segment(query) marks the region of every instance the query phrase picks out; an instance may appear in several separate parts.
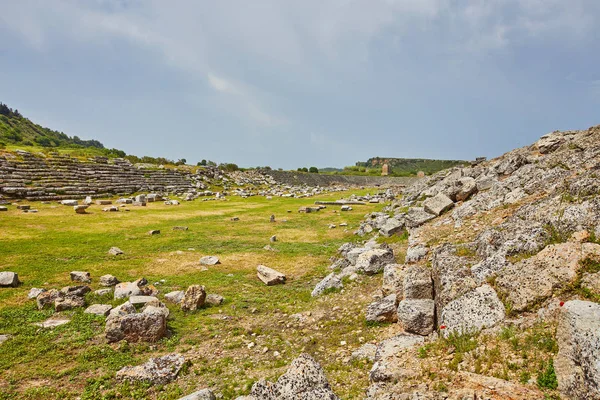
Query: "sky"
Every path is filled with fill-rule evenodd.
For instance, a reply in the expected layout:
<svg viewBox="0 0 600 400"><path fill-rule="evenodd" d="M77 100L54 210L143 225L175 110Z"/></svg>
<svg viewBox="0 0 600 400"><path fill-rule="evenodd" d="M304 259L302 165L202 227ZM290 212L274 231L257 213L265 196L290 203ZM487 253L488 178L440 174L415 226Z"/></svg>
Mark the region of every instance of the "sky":
<svg viewBox="0 0 600 400"><path fill-rule="evenodd" d="M203 159L235 163L244 167L269 165L274 168L347 166L374 156L471 160L479 156L496 157L511 149L531 144L541 136L555 130L586 129L600 122L600 0L341 0L0 0L0 100L41 125L86 139L95 139L131 154L183 158L192 164Z"/></svg>

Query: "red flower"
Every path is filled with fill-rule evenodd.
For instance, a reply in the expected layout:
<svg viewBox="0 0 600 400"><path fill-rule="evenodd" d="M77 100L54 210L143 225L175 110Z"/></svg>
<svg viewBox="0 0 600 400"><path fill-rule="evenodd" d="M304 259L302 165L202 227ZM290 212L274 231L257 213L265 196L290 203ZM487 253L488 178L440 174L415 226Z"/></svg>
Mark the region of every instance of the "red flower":
<svg viewBox="0 0 600 400"><path fill-rule="evenodd" d="M565 303L563 302L565 301L562 301L559 303L560 307L563 307Z"/></svg>
<svg viewBox="0 0 600 400"><path fill-rule="evenodd" d="M441 325L440 328L440 330L446 329L446 326L445 325Z"/></svg>

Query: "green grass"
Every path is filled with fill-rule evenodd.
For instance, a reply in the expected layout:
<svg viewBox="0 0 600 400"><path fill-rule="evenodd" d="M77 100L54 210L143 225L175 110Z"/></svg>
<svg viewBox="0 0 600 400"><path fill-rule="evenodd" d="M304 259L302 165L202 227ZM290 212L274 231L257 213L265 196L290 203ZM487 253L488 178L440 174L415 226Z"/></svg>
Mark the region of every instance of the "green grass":
<svg viewBox="0 0 600 400"><path fill-rule="evenodd" d="M348 366L326 355L343 340L358 348L360 340L371 340L379 328L365 326L363 313L369 298L356 295L362 290L371 291L379 284L375 279L363 277L363 283L346 282L344 291L313 300L310 293L317 281L329 273L330 258L342 243L356 239L352 233L366 212L380 211L381 205L366 205L348 213L332 213L338 207L329 207L317 213L299 214L298 207L312 204L316 199L266 199L259 197L244 199L234 197L222 202L183 202L179 207L150 202L147 207L129 207L131 212L103 213L100 206L92 206L88 215L77 215L67 206L35 204L38 214L21 213L13 206L0 216L0 269L17 272L23 284L18 288L0 289L0 334L12 334L13 338L0 345L0 399L25 398L149 398L174 399L204 387L211 387L227 399L248 393L252 383L259 379L278 376L300 352L307 351L315 356L331 374L330 380L337 393L346 399L360 396L368 384L368 365ZM86 315L80 310L62 313L73 318L70 323L51 330L41 329L31 324L44 320L53 313L49 310L38 311L34 301L26 299L31 287L59 288L71 284L68 273L73 270L89 271L93 278L92 289L99 289L97 277L111 273L124 282L145 276L151 284L165 278L165 283L157 286L162 294L196 284L203 284L209 293L222 294L226 300L221 306L209 307L187 314L170 304L171 315L168 325L172 335L156 344L107 344L103 336L104 318ZM115 371L126 365L135 365L171 351L181 352L193 362L189 371L172 384L162 387L122 384L114 380ZM255 277L257 264L265 264L289 276L286 285L267 287ZM300 324L286 317L292 313L313 311L317 321ZM222 263L202 271L197 261L204 255L218 255ZM88 294L87 303L99 302L117 305L118 301ZM126 254L116 257L107 254L111 246L120 247ZM348 223L348 229L328 229L328 224ZM347 304L343 310L330 311L340 300ZM340 193L318 197L322 200L338 199ZM173 231L172 226L188 226L189 231ZM147 231L160 228L161 235L149 236ZM253 351L246 347L250 340L258 344ZM263 250L266 244L271 244L277 252ZM276 223L269 223L270 214L276 214ZM269 238L275 234L279 241L269 243ZM275 350L282 354L279 358L272 356ZM229 221L234 215L241 221Z"/></svg>

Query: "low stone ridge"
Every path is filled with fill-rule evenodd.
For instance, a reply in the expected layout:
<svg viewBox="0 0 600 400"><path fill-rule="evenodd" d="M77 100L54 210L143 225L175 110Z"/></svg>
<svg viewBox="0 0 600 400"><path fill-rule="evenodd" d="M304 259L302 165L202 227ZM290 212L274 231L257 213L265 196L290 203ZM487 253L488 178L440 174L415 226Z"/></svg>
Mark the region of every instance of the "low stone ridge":
<svg viewBox="0 0 600 400"><path fill-rule="evenodd" d="M144 364L137 366L127 366L116 372L116 377L120 380L125 380L133 382L143 382L158 385L165 385L175 380L185 363L185 358L179 354L170 354L156 358L152 358Z"/></svg>
<svg viewBox="0 0 600 400"><path fill-rule="evenodd" d="M260 380L253 385L251 392L250 399L255 400L337 400L339 399L332 390L321 366L308 354L302 354L293 361L286 373L281 376L275 384L264 380Z"/></svg>

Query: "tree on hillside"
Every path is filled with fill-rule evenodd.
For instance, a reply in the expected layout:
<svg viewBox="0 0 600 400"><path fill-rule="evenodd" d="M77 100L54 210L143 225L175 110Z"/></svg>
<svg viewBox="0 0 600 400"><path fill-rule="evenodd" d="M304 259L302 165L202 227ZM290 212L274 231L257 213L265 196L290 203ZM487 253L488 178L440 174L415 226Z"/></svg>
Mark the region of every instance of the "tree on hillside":
<svg viewBox="0 0 600 400"><path fill-rule="evenodd" d="M319 173L319 172L318 168L314 167L310 167L308 171L308 172L313 173Z"/></svg>

